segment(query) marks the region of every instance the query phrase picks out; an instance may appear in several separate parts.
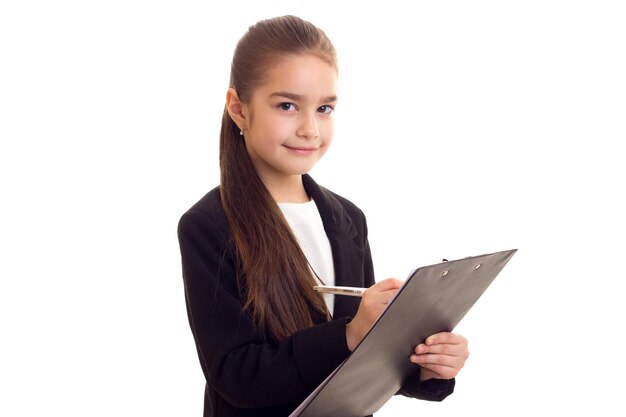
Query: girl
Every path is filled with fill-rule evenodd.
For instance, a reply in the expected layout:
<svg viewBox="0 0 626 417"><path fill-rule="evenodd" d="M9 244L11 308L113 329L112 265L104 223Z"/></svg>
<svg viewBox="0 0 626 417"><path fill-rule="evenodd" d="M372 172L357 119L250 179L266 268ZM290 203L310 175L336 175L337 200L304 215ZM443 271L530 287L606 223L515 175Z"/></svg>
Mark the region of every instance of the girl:
<svg viewBox="0 0 626 417"><path fill-rule="evenodd" d="M333 45L322 31L311 24L291 15L257 22L239 41L233 58L220 139L221 182L183 215L178 226L188 316L206 383L203 416L286 416L355 349L402 282L394 278L375 283L364 215L353 203L320 186L307 174L327 150L332 140L337 81L337 61ZM440 333L430 337L407 359L415 363L415 373L405 383L400 393L407 396L440 401L453 391L454 378L468 357L466 339L453 333ZM312 289L316 283L368 287L362 298L321 296Z"/></svg>

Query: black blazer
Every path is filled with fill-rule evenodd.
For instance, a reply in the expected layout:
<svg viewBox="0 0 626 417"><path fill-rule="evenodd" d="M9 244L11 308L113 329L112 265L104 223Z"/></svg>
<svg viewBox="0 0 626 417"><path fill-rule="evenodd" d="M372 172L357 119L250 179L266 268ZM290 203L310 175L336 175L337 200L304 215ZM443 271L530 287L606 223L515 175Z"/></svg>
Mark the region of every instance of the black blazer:
<svg viewBox="0 0 626 417"><path fill-rule="evenodd" d="M178 228L188 318L206 381L204 408L204 417L241 416L286 416L349 355L345 334L347 322L357 313L359 299L351 297L336 297L333 318L297 332L278 344L266 342L242 307L235 271L235 262L230 229L220 198L219 189L215 188L194 205L181 217ZM366 220L361 210L349 201L316 184L309 175L304 175L303 180L306 190L316 203L331 245L337 285L368 287L374 284L374 274L367 234ZM432 380L419 384L419 366L416 372L403 387L401 394L429 400L441 400L453 391L454 381Z"/></svg>

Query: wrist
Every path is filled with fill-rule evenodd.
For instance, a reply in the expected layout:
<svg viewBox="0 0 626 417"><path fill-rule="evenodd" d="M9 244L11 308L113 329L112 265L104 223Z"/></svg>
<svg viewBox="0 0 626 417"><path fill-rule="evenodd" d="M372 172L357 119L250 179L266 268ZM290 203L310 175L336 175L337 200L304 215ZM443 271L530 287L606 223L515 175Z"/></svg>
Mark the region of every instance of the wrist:
<svg viewBox="0 0 626 417"><path fill-rule="evenodd" d="M346 340L348 349L352 352L360 342L362 338L361 334L358 329L353 320L346 325Z"/></svg>

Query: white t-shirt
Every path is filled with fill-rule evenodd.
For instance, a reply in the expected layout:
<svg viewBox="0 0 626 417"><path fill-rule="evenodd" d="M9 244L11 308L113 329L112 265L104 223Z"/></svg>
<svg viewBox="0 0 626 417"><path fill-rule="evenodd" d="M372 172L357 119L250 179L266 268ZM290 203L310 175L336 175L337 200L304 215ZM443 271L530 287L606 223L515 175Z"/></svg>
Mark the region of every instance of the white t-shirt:
<svg viewBox="0 0 626 417"><path fill-rule="evenodd" d="M302 250L315 274L322 280L324 285L334 285L335 281L334 267L331 246L328 238L325 232L320 214L314 201L312 200L306 203L277 203L288 222ZM334 295L330 294L324 294L324 299L331 314L333 313L334 305Z"/></svg>

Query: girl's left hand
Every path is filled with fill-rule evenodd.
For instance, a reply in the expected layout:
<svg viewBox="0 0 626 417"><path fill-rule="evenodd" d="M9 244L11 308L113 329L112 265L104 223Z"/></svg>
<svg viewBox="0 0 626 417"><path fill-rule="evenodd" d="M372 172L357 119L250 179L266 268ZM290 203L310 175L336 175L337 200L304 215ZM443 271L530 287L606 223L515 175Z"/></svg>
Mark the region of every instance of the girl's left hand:
<svg viewBox="0 0 626 417"><path fill-rule="evenodd" d="M453 333L443 332L429 336L424 343L415 347L415 353L410 356L410 361L421 366L420 381L424 381L432 378L443 379L451 379L455 377L463 366L469 355L467 340L463 336Z"/></svg>

